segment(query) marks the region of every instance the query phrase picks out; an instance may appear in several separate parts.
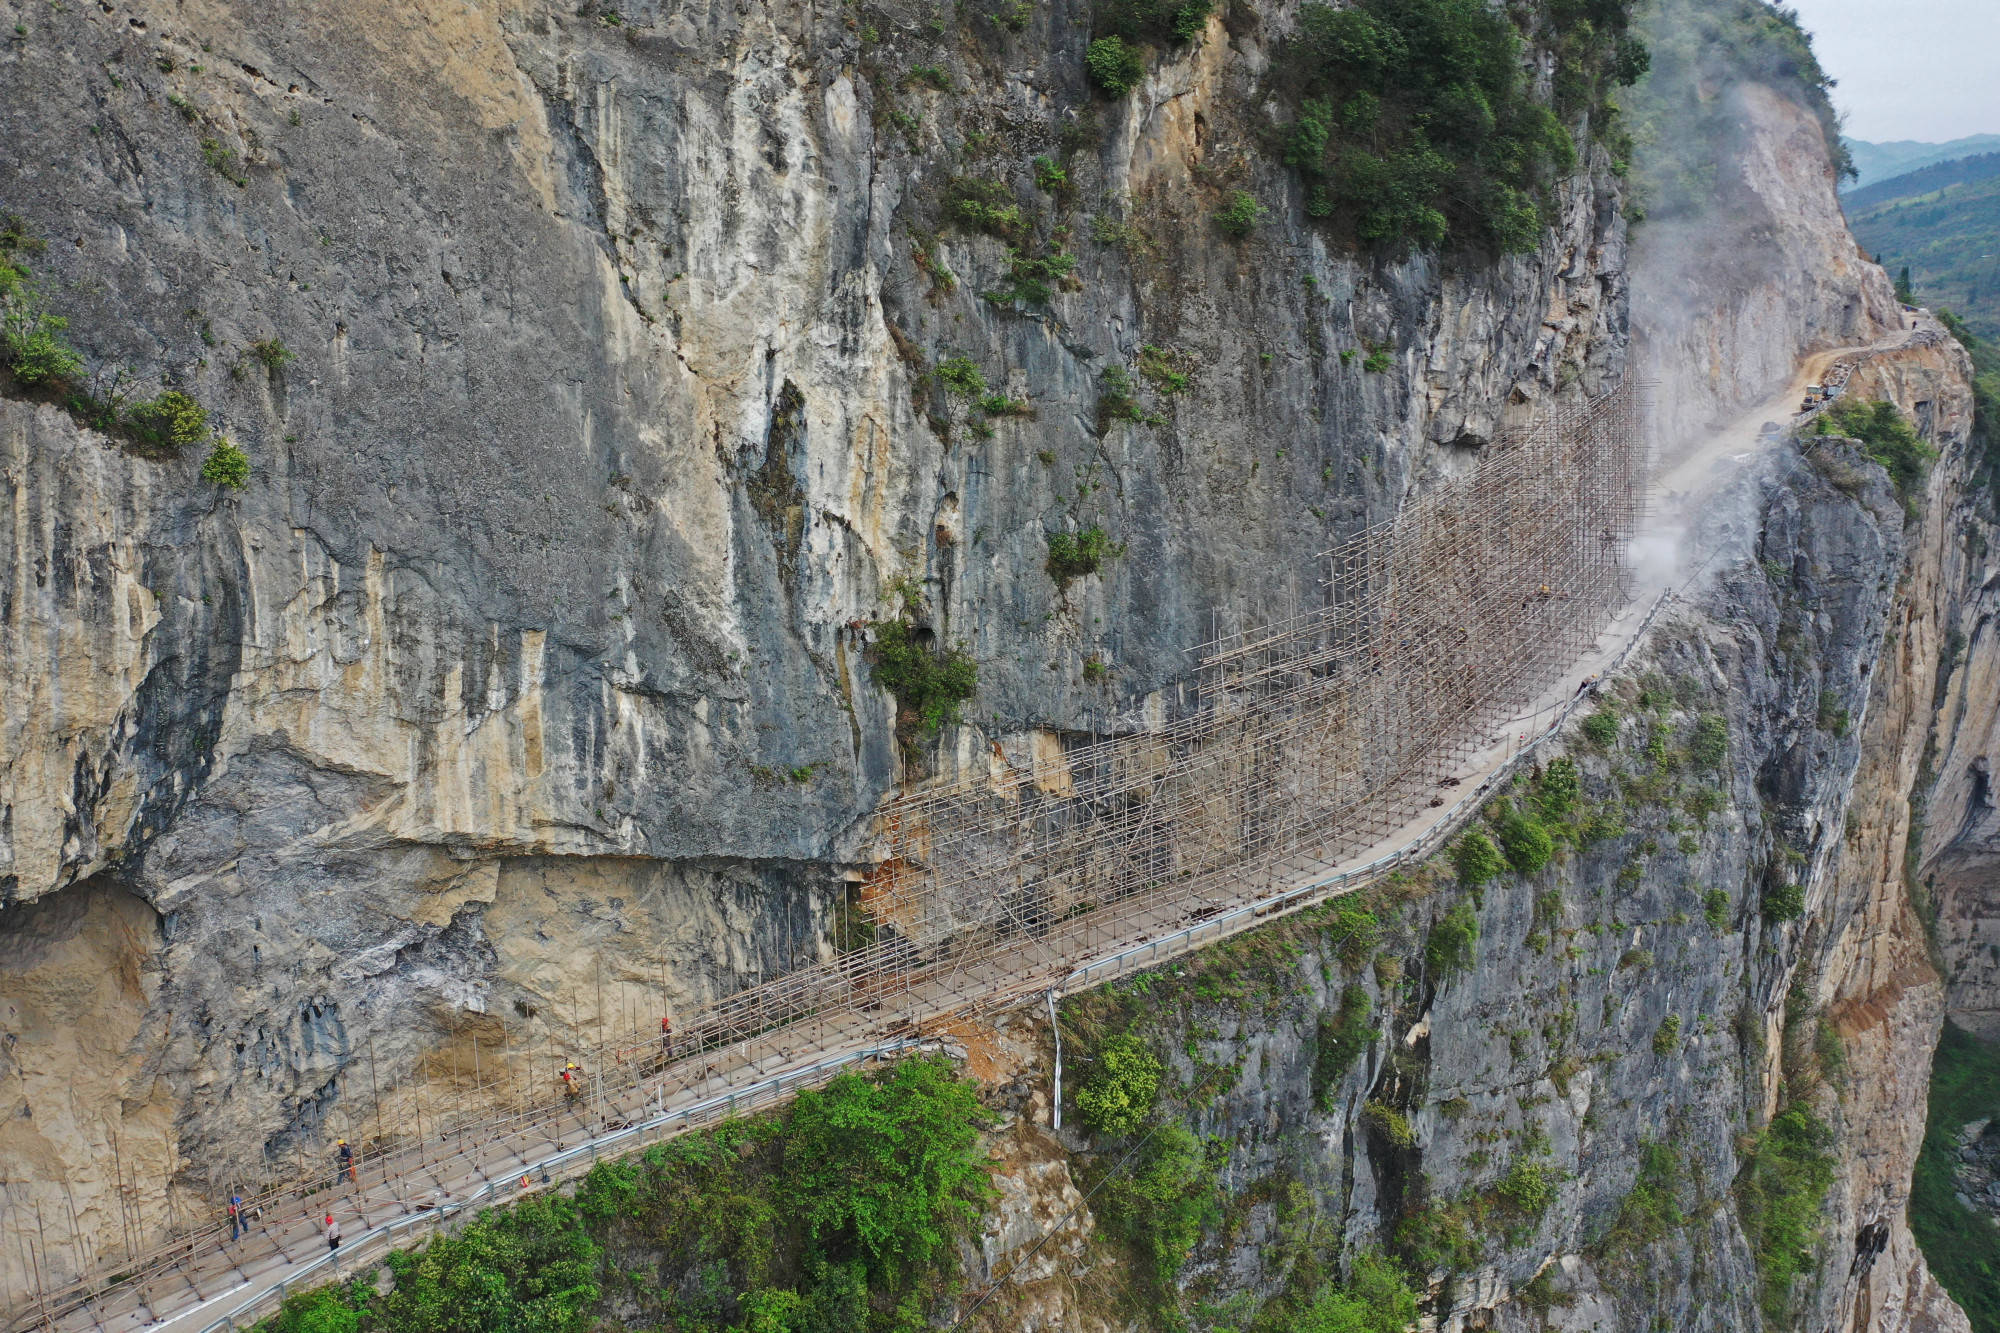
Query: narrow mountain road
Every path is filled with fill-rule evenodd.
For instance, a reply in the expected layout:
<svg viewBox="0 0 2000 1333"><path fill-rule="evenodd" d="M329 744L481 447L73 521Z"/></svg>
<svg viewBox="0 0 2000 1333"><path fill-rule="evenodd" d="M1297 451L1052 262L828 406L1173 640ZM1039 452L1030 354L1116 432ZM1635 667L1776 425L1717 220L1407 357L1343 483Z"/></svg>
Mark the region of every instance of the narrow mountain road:
<svg viewBox="0 0 2000 1333"><path fill-rule="evenodd" d="M1169 891L1108 923L1089 913L1057 924L1007 954L928 977L878 1012L840 1009L735 1044L668 1059L643 1041L631 1041L611 1056L615 1068L591 1070L588 1093L574 1102L501 1117L358 1164L355 1181L336 1181L330 1162L322 1186L262 1200L245 1237L231 1241L226 1224L184 1239L80 1299L71 1291L17 1305L9 1327L123 1333L162 1328L197 1333L262 1318L286 1292L371 1265L389 1248L487 1205L545 1188L588 1169L592 1162L789 1096L866 1060L912 1048L947 1021L1069 987L1089 986L1219 941L1281 915L1360 888L1435 852L1586 699L1583 682L1614 669L1633 651L1692 563L1676 544L1691 515L1759 451L1788 446L1784 435L1760 434L1764 421L1795 422L1804 389L1846 356L1894 350L1912 335L1907 329L1874 346L1822 352L1808 360L1787 388L1664 467L1649 491L1654 516L1637 544L1633 595L1596 643L1528 708L1503 722L1443 789L1457 799L1424 812L1362 852L1333 861L1300 855L1248 868L1227 890L1193 905ZM330 1214L345 1237L338 1254L329 1254L323 1233Z"/></svg>

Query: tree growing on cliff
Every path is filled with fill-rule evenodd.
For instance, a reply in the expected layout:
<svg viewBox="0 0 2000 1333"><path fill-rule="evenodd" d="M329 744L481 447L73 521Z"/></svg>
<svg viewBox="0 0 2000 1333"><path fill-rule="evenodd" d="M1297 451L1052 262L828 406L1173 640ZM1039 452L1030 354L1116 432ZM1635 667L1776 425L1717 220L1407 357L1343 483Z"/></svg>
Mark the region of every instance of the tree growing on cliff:
<svg viewBox="0 0 2000 1333"><path fill-rule="evenodd" d="M1459 840L1454 855L1454 867L1461 884L1470 889L1477 889L1505 869L1505 861L1491 840L1482 830L1476 828L1469 831Z"/></svg>
<svg viewBox="0 0 2000 1333"><path fill-rule="evenodd" d="M1536 873L1546 866L1554 852L1554 841L1547 829L1539 821L1516 809L1501 817L1497 830L1501 849L1509 865L1520 874Z"/></svg>
<svg viewBox="0 0 2000 1333"><path fill-rule="evenodd" d="M1937 451L1922 440L1894 403L1884 400L1868 401L1848 401L1837 404L1827 416L1833 430L1858 441L1866 455L1884 467L1905 505L1912 505L1928 473L1930 463L1938 457Z"/></svg>
<svg viewBox="0 0 2000 1333"><path fill-rule="evenodd" d="M1142 1038L1129 1033L1110 1038L1098 1052L1094 1072L1075 1093L1076 1110L1085 1124L1097 1133L1114 1136L1128 1135L1141 1127L1153 1110L1163 1067Z"/></svg>

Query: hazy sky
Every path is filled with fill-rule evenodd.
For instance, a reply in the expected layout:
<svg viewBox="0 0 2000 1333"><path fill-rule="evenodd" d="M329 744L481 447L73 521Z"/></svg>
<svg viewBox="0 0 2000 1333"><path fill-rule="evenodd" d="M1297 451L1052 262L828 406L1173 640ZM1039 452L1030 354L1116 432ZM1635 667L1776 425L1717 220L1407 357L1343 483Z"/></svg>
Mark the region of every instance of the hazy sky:
<svg viewBox="0 0 2000 1333"><path fill-rule="evenodd" d="M2000 133L2000 0L1783 0L1798 11L1825 69L1840 85L1832 91L1837 106L1848 115L1848 136L1875 142L1905 139L1939 142L1977 133Z"/></svg>

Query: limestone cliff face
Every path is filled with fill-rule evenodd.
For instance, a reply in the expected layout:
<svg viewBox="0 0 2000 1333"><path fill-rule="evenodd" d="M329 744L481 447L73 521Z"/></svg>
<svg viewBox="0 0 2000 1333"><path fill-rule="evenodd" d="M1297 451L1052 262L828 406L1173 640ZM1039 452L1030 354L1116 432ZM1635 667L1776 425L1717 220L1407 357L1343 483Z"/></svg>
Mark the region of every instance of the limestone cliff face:
<svg viewBox="0 0 2000 1333"><path fill-rule="evenodd" d="M1953 846L1933 868L1956 1001L2000 973L1961 942L1986 928L1980 831L1991 667L1969 643L1983 628L1984 554L1965 353L1932 322L1903 335L1883 279L1856 254L1835 206L1823 138L1809 111L1768 89L1743 88L1745 192L1767 200L1762 224L1735 233L1744 250L1710 257L1700 306L1647 283L1672 270L1679 233L1641 233L1634 319L1661 387L1658 425L1669 452L1781 387L1809 354L1881 339L1884 351L1850 357L1849 396L1893 400L1941 454L1909 508L1850 444L1764 449L1684 536L1706 562L1626 676L1605 687L1622 720L1609 744L1568 737L1592 809L1616 811L1615 827L1536 876L1509 877L1477 896L1478 957L1466 974L1439 978L1424 943L1459 893L1444 864L1370 903L1360 950L1353 914L1282 928L1123 999L1078 999L1075 1036L1126 1023L1172 1055L1182 1124L1226 1148L1217 1176L1226 1222L1194 1251L1183 1292L1211 1309L1269 1312L1325 1279L1312 1254L1381 1245L1431 1269L1425 1310L1440 1328L1963 1330L1967 1323L1929 1274L1905 1224L1911 1168L1923 1130L1930 1055L1946 1000L1914 895L1911 846L1933 762L1928 846ZM1783 1109L1823 1124L1831 1178L1809 1264L1774 1292L1756 1206L1763 1127ZM1063 1231L1064 1262L1011 1281L993 1329L1124 1327L1131 1313ZM1328 1088L1325 1055L1358 988L1376 1027L1364 1055ZM1011 1142L1008 1218L1069 1186L1038 1184ZM1727 719L1726 762L1704 773L1690 743L1704 715ZM1524 1163L1555 1191L1541 1212L1512 1203L1510 1175ZM1041 1162L1106 1150L1073 1127L1059 1140L1041 1135ZM972 1273L1005 1272L1014 1256L996 1225ZM1746 215L1739 199L1719 217L1725 239ZM1960 729L1932 734L1937 699Z"/></svg>
<svg viewBox="0 0 2000 1333"><path fill-rule="evenodd" d="M1255 1309L1311 1292L1314 1247L1385 1248L1431 1270L1426 1305L1438 1328L1947 1330L1967 1327L1917 1255L1903 1220L1942 998L1902 870L1910 794L1928 732L1941 629L1957 578L1955 498L1964 483L1970 403L1963 353L1934 325L1855 372L1860 392L1929 404L1941 459L1914 521L1877 467L1837 440L1769 451L1709 507L1694 534L1712 567L1664 616L1629 672L1603 687L1618 728L1610 740L1565 737L1583 789L1573 827L1595 829L1546 870L1465 892L1444 860L1352 910L1273 930L1118 996L1077 998L1073 1036L1128 1026L1152 1037L1191 1096L1173 1110L1224 1154L1217 1173L1227 1223L1198 1247L1182 1283L1211 1308ZM1823 1123L1832 1178L1808 1265L1775 1289L1752 1197L1764 1125L1794 1107ZM990 1327L1087 1328L1118 1310L1100 1297L1118 1285L1078 1265L1008 1284L1020 1300ZM1461 899L1476 906L1477 960L1463 973L1441 970L1427 942ZM1366 1053L1329 1083L1327 1053L1355 987L1373 1018ZM1728 742L1705 759L1697 739L1706 717L1724 725ZM1045 1155L1105 1150L1073 1127ZM1533 1208L1517 1202L1522 1169L1550 1192ZM1796 886L1798 916L1770 905ZM1537 800L1525 781L1507 796Z"/></svg>
<svg viewBox="0 0 2000 1333"><path fill-rule="evenodd" d="M1999 532L1990 498L1977 492L1964 495L1957 508L1956 578L1939 653L1943 662L1923 807L1922 845L1917 862L1947 983L1949 1016L1959 1025L1990 1040L2000 1039L2000 882L1993 870L2000 852L2000 828L1992 787L1992 763L2000 731L2000 663L1994 644L1997 577L1994 547Z"/></svg>
<svg viewBox="0 0 2000 1333"><path fill-rule="evenodd" d="M368 1123L462 1102L461 1072L481 1059L525 1086L540 1056L815 957L884 791L991 743L1152 725L1214 620L1273 617L1317 595L1317 551L1439 473L1508 414L1612 381L1625 354L1624 225L1602 153L1566 181L1540 251L1496 262L1361 260L1303 225L1294 179L1263 149L1255 89L1294 10L1236 5L1116 103L1083 84L1084 0L1038 4L1022 32L900 1L857 13L830 3L456 6L378 1L306 11L146 0L37 11L0 54L10 135L0 201L49 242L36 268L100 385L184 386L251 455L254 479L239 495L197 482L198 458L145 459L32 397L0 398L5 716L0 745L1 1169L103 1249L167 1224L176 1180L182 1209ZM894 606L913 587L921 628L978 658L980 693L936 754L904 753L865 659L866 623ZM1009 282L1007 243L953 224L945 193L963 178L997 183L1044 242L1079 260L1046 306L981 298ZM1187 390L1139 380L1144 423L1098 421L1100 378L1149 346ZM1124 554L1065 589L1043 573L1047 534L1100 523ZM981 421L930 374L955 355L1028 412ZM1210 217L1235 187L1272 206L1255 236L1232 242ZM1037 189L1035 157L1063 161L1067 186Z"/></svg>

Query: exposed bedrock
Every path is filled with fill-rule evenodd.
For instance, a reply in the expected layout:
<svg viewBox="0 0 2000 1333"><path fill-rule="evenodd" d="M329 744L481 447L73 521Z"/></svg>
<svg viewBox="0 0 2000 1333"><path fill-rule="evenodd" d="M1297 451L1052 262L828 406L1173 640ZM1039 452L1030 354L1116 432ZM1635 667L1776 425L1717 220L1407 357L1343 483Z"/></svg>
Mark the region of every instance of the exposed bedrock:
<svg viewBox="0 0 2000 1333"><path fill-rule="evenodd" d="M1296 178L1260 147L1255 87L1293 10L1239 5L1119 103L1083 85L1084 0L1038 4L1028 30L932 31L927 6L883 4L879 50L832 4L635 4L614 24L589 7L369 2L298 13L195 0L41 11L0 55L10 135L0 199L49 242L36 271L101 385L175 383L205 402L255 465L240 495L198 482L199 455L149 460L30 396L0 400L6 714L0 727L0 931L117 957L125 991L58 984L92 966L63 950L16 949L0 979L12 1041L0 1066L0 1165L16 1194L114 1252L132 1219L98 1165L106 1142L145 1142L124 1176L157 1235L172 1178L182 1216L376 1116L433 1115L477 1050L543 1080L569 1044L818 956L880 795L926 768L1157 722L1210 630L1287 613L1319 595L1319 550L1460 465L1502 422L1615 382L1625 359L1624 223L1603 153L1566 181L1540 251L1491 263L1359 260L1304 225ZM865 657L866 623L891 611L913 586L919 627L977 657L980 691L936 754L905 754ZM1004 181L1039 234L1066 223L1078 268L1043 310L981 299L1008 280L1007 245L951 223L942 197L955 174ZM1178 395L1138 378L1144 422L1098 422L1099 376L1151 346L1189 383ZM1060 588L1044 571L1047 534L1095 524L1124 549L1098 573ZM959 354L1030 415L995 415L986 438L929 372ZM1238 186L1273 205L1253 239L1229 241L1210 217ZM1035 191L1032 158L1066 151L1072 194ZM51 1033L88 1028L108 1052L79 1071ZM914 59L942 67L953 94L899 86ZM1134 224L1130 247L1086 239L1096 213ZM275 338L298 359L270 368L252 349Z"/></svg>

